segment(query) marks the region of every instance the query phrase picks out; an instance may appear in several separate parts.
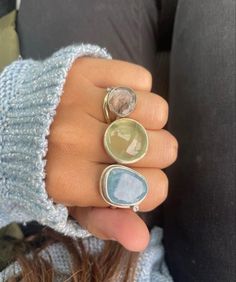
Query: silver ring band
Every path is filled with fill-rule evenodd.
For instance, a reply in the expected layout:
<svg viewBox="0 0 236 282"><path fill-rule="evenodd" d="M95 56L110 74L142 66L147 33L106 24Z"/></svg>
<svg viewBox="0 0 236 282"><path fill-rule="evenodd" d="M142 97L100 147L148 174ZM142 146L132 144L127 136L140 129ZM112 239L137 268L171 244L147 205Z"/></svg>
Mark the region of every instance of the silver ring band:
<svg viewBox="0 0 236 282"><path fill-rule="evenodd" d="M105 202L107 202L111 207L122 208L132 208L136 213L139 209L139 204L146 198L148 191L148 185L146 179L140 174L134 170L130 168L121 165L115 164L116 165L111 165L104 169L100 179L100 193Z"/></svg>

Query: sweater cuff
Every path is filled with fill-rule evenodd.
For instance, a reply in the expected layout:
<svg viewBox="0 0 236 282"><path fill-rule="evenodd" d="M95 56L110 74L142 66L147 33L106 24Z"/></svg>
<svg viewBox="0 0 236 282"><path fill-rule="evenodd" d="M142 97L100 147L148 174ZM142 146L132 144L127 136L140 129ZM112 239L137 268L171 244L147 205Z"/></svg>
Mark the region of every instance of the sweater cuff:
<svg viewBox="0 0 236 282"><path fill-rule="evenodd" d="M88 231L84 229L74 220L68 218L68 209L63 205L54 203L53 200L48 198L45 187L45 166L46 162L45 158L48 146L47 137L49 134L49 129L55 115L57 106L59 104L67 74L73 63L78 57L87 56L97 57L110 59L111 57L106 50L95 45L85 44L74 45L61 49L49 58L43 61L23 60L19 60L12 64L3 71L0 77L0 228L12 222L18 222L25 223L31 221L36 221L43 225L47 225L57 231L73 237L86 237L91 235Z"/></svg>

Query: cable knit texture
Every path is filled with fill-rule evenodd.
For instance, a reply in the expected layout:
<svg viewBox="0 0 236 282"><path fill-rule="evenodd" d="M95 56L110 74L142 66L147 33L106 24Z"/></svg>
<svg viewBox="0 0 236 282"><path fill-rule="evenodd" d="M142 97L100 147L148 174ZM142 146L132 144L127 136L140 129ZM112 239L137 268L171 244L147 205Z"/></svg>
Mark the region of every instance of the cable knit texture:
<svg viewBox="0 0 236 282"><path fill-rule="evenodd" d="M68 217L68 212L65 206L53 203L52 199L49 199L45 189L45 158L47 151L47 136L63 91L63 87L69 69L76 58L83 56L90 56L110 59L111 57L106 50L94 45L85 44L71 46L62 49L46 60L39 62L31 60L20 60L13 63L0 74L0 228L12 222L28 222L33 220L50 227L59 232L72 237L82 237L87 244L88 251L93 253L101 251L104 241L94 237L86 230L81 228L79 224ZM162 229L155 227L151 233L151 239L147 248L139 257L135 279L138 282L147 282L151 281L168 282L172 281L164 262L164 251L161 244L162 234ZM54 244L40 254L47 259L49 253L53 262L53 267L61 273L55 281L64 281L70 274L70 258L66 249L60 244ZM16 272L21 271L18 263L13 263L0 273L0 282L4 281Z"/></svg>
<svg viewBox="0 0 236 282"><path fill-rule="evenodd" d="M0 77L0 194L0 228L14 221L19 222L37 221L67 235L78 237L83 237L91 235L87 231L83 229L74 221L68 218L68 212L65 206L54 203L48 196L45 190L45 156L47 152L47 135L61 97L67 73L75 59L82 56L90 56L106 58L112 58L106 50L94 45L79 45L77 46L70 46L57 52L51 57L45 61L39 62L31 60L20 60L12 64L3 71Z"/></svg>

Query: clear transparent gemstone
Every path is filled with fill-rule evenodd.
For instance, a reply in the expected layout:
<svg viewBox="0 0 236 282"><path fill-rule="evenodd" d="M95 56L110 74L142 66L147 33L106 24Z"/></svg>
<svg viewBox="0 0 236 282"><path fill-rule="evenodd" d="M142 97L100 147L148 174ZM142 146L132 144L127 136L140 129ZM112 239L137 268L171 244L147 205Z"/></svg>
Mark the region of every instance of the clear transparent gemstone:
<svg viewBox="0 0 236 282"><path fill-rule="evenodd" d="M128 116L134 109L136 104L136 95L132 89L124 87L118 87L111 90L108 97L108 106L111 112L115 113L117 116L122 117Z"/></svg>

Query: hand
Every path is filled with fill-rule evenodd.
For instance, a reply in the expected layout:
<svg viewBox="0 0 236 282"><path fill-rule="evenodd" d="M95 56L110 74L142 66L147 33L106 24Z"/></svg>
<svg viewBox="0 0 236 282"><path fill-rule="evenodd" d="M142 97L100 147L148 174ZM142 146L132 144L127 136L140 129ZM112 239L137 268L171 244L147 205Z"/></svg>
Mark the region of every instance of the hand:
<svg viewBox="0 0 236 282"><path fill-rule="evenodd" d="M166 199L168 188L168 179L162 170L174 162L177 156L177 141L169 132L163 129L168 117L168 106L166 100L151 92L152 80L150 73L142 67L122 61L83 57L78 59L73 65L68 74L60 104L50 130L46 169L46 186L49 196L57 203L62 203L68 207L71 215L85 228L95 236L102 239L111 239L119 241L126 249L133 251L141 251L145 249L149 241L149 231L143 220L130 209L110 209L99 193L99 181L101 173L106 167L115 162L106 153L103 146L103 135L108 125L105 122L102 109L103 99L106 93L106 88L113 86L125 86L135 89L137 96L137 104L135 110L129 117L138 121L146 128L149 138L149 148L145 157L136 163L128 165L146 177L149 187L148 195L140 205L140 211L145 212L153 210Z"/></svg>

